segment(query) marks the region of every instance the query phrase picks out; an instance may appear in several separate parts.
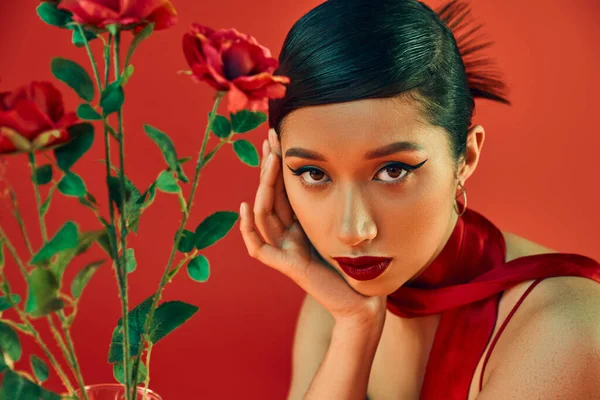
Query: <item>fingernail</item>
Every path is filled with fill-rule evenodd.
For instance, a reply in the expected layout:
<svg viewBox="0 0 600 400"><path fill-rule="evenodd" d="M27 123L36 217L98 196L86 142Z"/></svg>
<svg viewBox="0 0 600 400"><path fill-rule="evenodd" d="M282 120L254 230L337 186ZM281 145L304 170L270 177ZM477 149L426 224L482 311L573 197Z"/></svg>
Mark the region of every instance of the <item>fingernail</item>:
<svg viewBox="0 0 600 400"><path fill-rule="evenodd" d="M244 215L245 211L244 210L243 203L241 203L240 206L240 215L242 218L246 217Z"/></svg>

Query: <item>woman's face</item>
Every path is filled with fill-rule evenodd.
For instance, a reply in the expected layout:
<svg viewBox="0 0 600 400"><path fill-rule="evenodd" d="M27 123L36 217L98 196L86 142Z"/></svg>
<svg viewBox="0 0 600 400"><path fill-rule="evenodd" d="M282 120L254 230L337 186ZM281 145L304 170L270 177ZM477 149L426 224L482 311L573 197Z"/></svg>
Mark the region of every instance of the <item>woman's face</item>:
<svg viewBox="0 0 600 400"><path fill-rule="evenodd" d="M383 296L391 293L424 270L439 253L451 234L457 219L453 206L456 193L455 171L447 134L443 129L426 124L414 102L397 99L371 99L298 109L289 114L282 124L281 141L284 182L289 201L298 220L312 244L322 257L341 274L350 286L360 293L370 296ZM389 267L382 275L372 280L358 281L345 274L333 257L377 256L394 258ZM377 150L391 150L373 154ZM411 173L407 168L416 167ZM290 169L297 170L297 176Z"/></svg>

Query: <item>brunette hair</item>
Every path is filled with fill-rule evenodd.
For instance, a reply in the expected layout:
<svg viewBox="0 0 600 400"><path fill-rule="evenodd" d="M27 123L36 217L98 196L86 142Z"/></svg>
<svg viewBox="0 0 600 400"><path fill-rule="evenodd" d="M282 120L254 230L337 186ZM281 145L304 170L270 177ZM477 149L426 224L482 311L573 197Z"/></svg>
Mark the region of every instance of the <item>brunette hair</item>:
<svg viewBox="0 0 600 400"><path fill-rule="evenodd" d="M506 87L493 67L493 62L479 53L493 42L481 40L480 25L473 25L468 4L455 0L435 11L420 1L414 0L328 0L310 11L295 23L285 39L279 58L280 66L276 73L290 77L291 81L284 98L269 101L269 124L279 135L284 118L293 111L302 107L345 102L362 99L408 96L416 101L428 123L445 128L449 136L452 155L457 162L464 153L467 134L475 108L474 98L485 98L507 104Z"/></svg>

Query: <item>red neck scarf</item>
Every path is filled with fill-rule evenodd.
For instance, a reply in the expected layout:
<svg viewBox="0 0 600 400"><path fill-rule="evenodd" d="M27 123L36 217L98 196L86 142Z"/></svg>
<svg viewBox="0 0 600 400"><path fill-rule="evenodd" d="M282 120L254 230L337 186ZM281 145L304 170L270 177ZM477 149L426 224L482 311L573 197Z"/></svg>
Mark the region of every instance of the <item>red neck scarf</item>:
<svg viewBox="0 0 600 400"><path fill-rule="evenodd" d="M506 248L501 231L483 216L469 208L459 219L449 240L438 256L415 281L403 286L387 297L387 308L394 314L404 318L411 318L442 313L428 361L420 400L465 400L477 365L491 337L497 320L498 304L503 291L523 281L556 276L581 276L600 282L600 264L592 259L581 255L560 253L543 254L523 257L505 263Z"/></svg>

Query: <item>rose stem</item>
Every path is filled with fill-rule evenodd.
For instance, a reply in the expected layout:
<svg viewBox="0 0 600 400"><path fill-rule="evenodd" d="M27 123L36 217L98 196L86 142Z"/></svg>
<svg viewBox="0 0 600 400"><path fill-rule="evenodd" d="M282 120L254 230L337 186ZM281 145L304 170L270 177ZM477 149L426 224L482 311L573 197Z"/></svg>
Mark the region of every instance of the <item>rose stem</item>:
<svg viewBox="0 0 600 400"><path fill-rule="evenodd" d="M176 234L175 240L166 266L163 274L156 294L154 295L152 304L146 319L144 327L144 333L148 334L153 319L155 310L162 293L164 287L168 280L169 274L174 258L177 249L186 223L190 213L199 179L200 172L204 165L204 153L210 132L217 113L218 107L222 99L225 92L218 91L216 97L205 131L203 143L197 161L193 183L190 195L187 202L187 208L183 214L182 220L179 228ZM138 371L142 351L145 344L145 337L143 334L138 348L138 353L134 360L134 365L133 372L134 374Z"/></svg>

